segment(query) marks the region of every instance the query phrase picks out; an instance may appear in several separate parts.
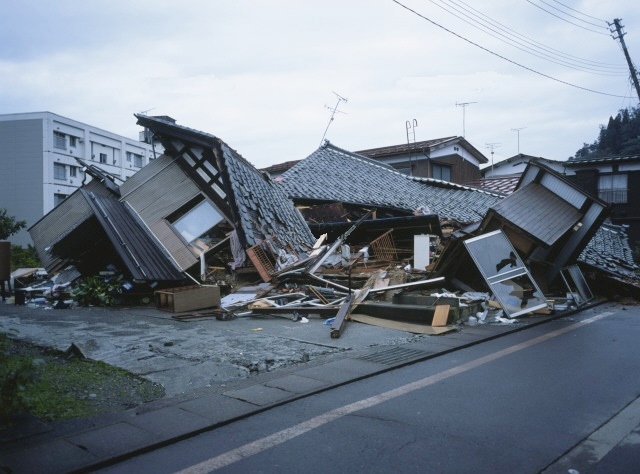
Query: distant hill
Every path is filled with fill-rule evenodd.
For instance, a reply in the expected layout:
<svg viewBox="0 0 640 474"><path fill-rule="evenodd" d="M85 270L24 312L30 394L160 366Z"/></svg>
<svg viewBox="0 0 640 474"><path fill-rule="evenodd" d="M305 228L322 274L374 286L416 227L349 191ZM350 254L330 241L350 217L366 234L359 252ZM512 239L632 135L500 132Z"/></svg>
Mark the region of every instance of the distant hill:
<svg viewBox="0 0 640 474"><path fill-rule="evenodd" d="M600 132L597 140L590 144L585 143L570 160L578 160L591 159L605 156L628 155L640 155L640 110L637 106L629 109L621 109L615 117L610 117L607 126L600 125Z"/></svg>

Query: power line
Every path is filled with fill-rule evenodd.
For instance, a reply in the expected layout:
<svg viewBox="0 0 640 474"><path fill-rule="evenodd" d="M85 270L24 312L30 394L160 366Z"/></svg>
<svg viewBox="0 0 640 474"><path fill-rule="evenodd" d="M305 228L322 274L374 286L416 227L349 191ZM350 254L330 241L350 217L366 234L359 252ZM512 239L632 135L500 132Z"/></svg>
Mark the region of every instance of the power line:
<svg viewBox="0 0 640 474"><path fill-rule="evenodd" d="M544 46L540 47L527 37L505 27L499 23L469 6L471 9L488 19L489 26L485 20L480 18L474 13L469 12L469 10L459 5L453 6L449 6L455 1L446 2L447 6L440 5L436 4L434 0L429 0L430 2L466 23L503 42L522 51L553 63L574 69L599 75L616 76L620 76L625 74L620 66L608 65L600 65L595 62L590 62L581 58L576 58L563 53L558 54L552 49ZM519 38L511 38L493 28L494 26L512 36L512 32L518 36L524 38L524 43L527 43L544 52L532 50L528 45L523 43ZM473 24L447 8L452 8L478 25ZM609 70L615 67L621 71L617 73ZM457 6L470 13L469 15L456 8ZM562 58L555 58L546 53L558 56ZM442 3L446 3L442 0L438 0Z"/></svg>
<svg viewBox="0 0 640 474"><path fill-rule="evenodd" d="M467 11L473 16L479 16L485 19L494 26L508 34L521 38L524 42L530 44L534 47L562 57L568 60L604 68L618 69L622 70L626 67L609 63L605 63L577 57L563 52L551 47L545 45L518 32L495 20L483 13L460 0L457 2L451 0L451 3L455 3L464 5L463 9Z"/></svg>
<svg viewBox="0 0 640 474"><path fill-rule="evenodd" d="M391 0L396 4L419 17L425 20L449 33L491 54L512 64L541 76L566 85L582 90L593 93L612 97L623 98L628 98L630 97L598 91L577 85L548 75L523 65L513 60L509 59L474 42L437 23L425 16L408 7L397 0Z"/></svg>
<svg viewBox="0 0 640 474"><path fill-rule="evenodd" d="M609 35L610 34L597 31L583 26L572 22L553 13L538 5L534 3L530 0L526 0L527 2L536 7L557 18L568 23L591 32L602 35L609 36Z"/></svg>
<svg viewBox="0 0 640 474"><path fill-rule="evenodd" d="M560 5L567 9L575 12L586 17L594 19L602 22L607 23L607 21L602 19L597 18L587 14L581 12L575 9L568 6L557 0L552 0L554 1Z"/></svg>
<svg viewBox="0 0 640 474"><path fill-rule="evenodd" d="M587 21L573 15L567 13L543 0L538 0L542 3L570 17L588 24L601 28L606 28L605 26L599 25L592 22Z"/></svg>

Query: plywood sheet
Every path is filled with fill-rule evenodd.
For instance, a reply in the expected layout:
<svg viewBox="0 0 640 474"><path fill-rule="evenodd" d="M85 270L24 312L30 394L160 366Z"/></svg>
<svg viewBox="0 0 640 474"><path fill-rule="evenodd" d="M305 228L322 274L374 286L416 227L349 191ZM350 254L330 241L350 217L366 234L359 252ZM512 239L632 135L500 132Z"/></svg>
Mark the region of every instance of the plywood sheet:
<svg viewBox="0 0 640 474"><path fill-rule="evenodd" d="M436 327L391 320L360 314L350 314L350 320L367 324L419 334L435 335L447 333L456 330L452 327Z"/></svg>

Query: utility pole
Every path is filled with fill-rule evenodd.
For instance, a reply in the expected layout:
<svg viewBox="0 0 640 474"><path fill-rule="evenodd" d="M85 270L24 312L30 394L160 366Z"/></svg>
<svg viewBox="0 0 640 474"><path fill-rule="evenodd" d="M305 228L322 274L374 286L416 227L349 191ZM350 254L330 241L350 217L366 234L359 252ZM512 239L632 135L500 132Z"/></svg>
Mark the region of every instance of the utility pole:
<svg viewBox="0 0 640 474"><path fill-rule="evenodd" d="M494 156L494 149L500 146L500 143L487 143L486 142L485 147L490 149L491 151L491 171L493 174Z"/></svg>
<svg viewBox="0 0 640 474"><path fill-rule="evenodd" d="M624 35L627 33L623 33L622 30L621 19L614 19L613 23L608 23L609 27L615 26L615 33L617 33L617 37L613 36L614 40L619 40L621 44L626 60L628 64L632 80L636 90L639 99L640 101L640 84L638 78L638 74L633 63L631 59L624 40ZM610 32L614 33L613 28Z"/></svg>
<svg viewBox="0 0 640 474"><path fill-rule="evenodd" d="M415 129L418 125L417 120L413 119L412 121L406 120L406 126L407 142L409 150L409 166L410 164L409 172L409 176L413 176L412 160L412 156L413 148L415 148ZM409 132L411 129L413 136L413 141L414 147L412 148L410 143Z"/></svg>
<svg viewBox="0 0 640 474"><path fill-rule="evenodd" d="M477 103L478 102L470 102L460 103L456 102L456 106L462 107L463 109L463 139L465 136L465 123L466 107L469 105Z"/></svg>
<svg viewBox="0 0 640 474"><path fill-rule="evenodd" d="M518 154L520 154L520 131L526 128L527 127L521 127L519 128L512 128L511 131L513 131L517 132L517 146Z"/></svg>
<svg viewBox="0 0 640 474"><path fill-rule="evenodd" d="M347 98L343 97L338 94L334 92L333 92L337 97L337 101L336 105L332 108L329 108L331 107L325 105L325 109L326 108L332 111L331 116L320 143L320 146L322 146L329 127L333 120L336 113L337 112L343 113L345 112L338 111L338 109L340 102L344 101L345 103L349 100Z"/></svg>

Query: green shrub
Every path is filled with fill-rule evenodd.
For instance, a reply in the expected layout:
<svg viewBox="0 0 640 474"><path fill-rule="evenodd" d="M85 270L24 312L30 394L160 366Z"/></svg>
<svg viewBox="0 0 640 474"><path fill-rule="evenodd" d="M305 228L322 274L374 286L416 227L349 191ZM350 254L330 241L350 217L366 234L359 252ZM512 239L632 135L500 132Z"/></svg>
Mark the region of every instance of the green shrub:
<svg viewBox="0 0 640 474"><path fill-rule="evenodd" d="M83 279L78 282L71 293L73 300L84 306L112 306L115 302L115 297L121 293L122 276L110 278L106 278L98 276L91 276Z"/></svg>

